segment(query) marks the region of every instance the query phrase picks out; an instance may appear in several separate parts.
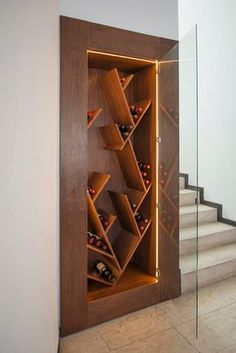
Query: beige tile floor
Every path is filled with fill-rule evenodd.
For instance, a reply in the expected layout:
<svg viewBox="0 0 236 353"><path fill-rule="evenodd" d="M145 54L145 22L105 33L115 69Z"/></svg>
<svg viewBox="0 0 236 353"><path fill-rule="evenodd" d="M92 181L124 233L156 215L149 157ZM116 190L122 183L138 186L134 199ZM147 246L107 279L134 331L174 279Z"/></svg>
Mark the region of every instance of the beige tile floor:
<svg viewBox="0 0 236 353"><path fill-rule="evenodd" d="M174 300L159 304L148 308L125 316L73 335L67 337L61 340L61 348L60 353L174 353L236 353L236 277L234 277L199 290L199 338L195 339L195 331L196 327L195 320L195 293L190 293L186 294Z"/></svg>

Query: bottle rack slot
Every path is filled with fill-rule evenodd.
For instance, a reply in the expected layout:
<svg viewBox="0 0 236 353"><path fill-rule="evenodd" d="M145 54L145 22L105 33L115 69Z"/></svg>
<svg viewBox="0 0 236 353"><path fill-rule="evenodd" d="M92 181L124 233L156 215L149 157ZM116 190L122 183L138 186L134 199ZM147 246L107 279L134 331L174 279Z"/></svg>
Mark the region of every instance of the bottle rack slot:
<svg viewBox="0 0 236 353"><path fill-rule="evenodd" d="M139 243L139 237L138 237L132 233L125 230L122 230L118 235L114 243L113 244L113 248L119 263L122 270L122 271L125 269L129 262L133 254Z"/></svg>
<svg viewBox="0 0 236 353"><path fill-rule="evenodd" d="M133 78L134 76L133 74L129 74L131 75L123 76L121 77L120 75L120 79L121 85L123 89L124 90L126 89Z"/></svg>
<svg viewBox="0 0 236 353"><path fill-rule="evenodd" d="M141 237L141 235L136 221L129 201L127 195L123 194L119 194L114 192L110 192L111 197L114 205L114 207L117 213L121 224L123 228L132 233L140 237Z"/></svg>
<svg viewBox="0 0 236 353"><path fill-rule="evenodd" d="M89 111L87 114L87 128L90 128L95 121L100 115L102 111L102 109L100 108L98 108L92 111Z"/></svg>
<svg viewBox="0 0 236 353"><path fill-rule="evenodd" d="M128 141L122 150L116 152L120 165L123 174L127 185L130 188L136 189L140 191L146 191L146 187L143 180L141 173L138 166L134 151L132 145L130 141Z"/></svg>
<svg viewBox="0 0 236 353"><path fill-rule="evenodd" d="M87 277L89 278L107 285L114 285L118 279L120 274L120 271L115 264L114 259L107 258L107 257L101 254L94 253L91 249L89 249L88 254L88 273ZM97 274L95 270L93 265L95 260L98 260L102 262L109 267L112 272L112 273L116 279L116 281L112 282L110 282L106 280Z"/></svg>
<svg viewBox="0 0 236 353"><path fill-rule="evenodd" d="M132 136L136 128L143 117L147 111L151 104L151 100L148 100L150 99L140 102L134 104L134 106L138 106L143 111L140 113L138 113L137 118L135 121L134 119L132 124L121 124L119 125L116 123L113 125L106 126L100 127L100 130L102 134L105 144L105 149L116 150L122 150L126 142L131 139ZM118 127L122 128L122 125L126 128L127 135L122 134L122 133Z"/></svg>
<svg viewBox="0 0 236 353"><path fill-rule="evenodd" d="M95 190L95 194L90 195L94 203L102 191L109 180L111 176L112 175L95 172L93 172L91 176L88 180L88 185L91 185L94 190Z"/></svg>

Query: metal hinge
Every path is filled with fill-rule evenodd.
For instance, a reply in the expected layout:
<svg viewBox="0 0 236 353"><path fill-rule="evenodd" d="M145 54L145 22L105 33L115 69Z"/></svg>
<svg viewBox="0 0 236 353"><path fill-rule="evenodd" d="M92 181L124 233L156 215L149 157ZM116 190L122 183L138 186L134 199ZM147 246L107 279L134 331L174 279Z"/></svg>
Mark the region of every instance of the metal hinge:
<svg viewBox="0 0 236 353"><path fill-rule="evenodd" d="M160 269L158 268L156 268L156 277L159 278L160 276Z"/></svg>
<svg viewBox="0 0 236 353"><path fill-rule="evenodd" d="M159 75L160 71L160 66L161 65L157 64L156 75Z"/></svg>
<svg viewBox="0 0 236 353"><path fill-rule="evenodd" d="M157 203L156 204L156 208L160 210L161 210L162 207L160 202L159 202Z"/></svg>
<svg viewBox="0 0 236 353"><path fill-rule="evenodd" d="M163 142L162 141L162 136L161 138L160 136L156 138L156 142L159 143Z"/></svg>

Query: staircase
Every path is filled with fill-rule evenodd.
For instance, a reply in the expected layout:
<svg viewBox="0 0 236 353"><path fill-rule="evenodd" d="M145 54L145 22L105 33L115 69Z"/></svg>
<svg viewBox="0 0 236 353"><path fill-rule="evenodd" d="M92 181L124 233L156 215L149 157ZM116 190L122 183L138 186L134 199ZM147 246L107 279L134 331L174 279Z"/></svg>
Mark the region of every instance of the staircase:
<svg viewBox="0 0 236 353"><path fill-rule="evenodd" d="M236 228L228 224L217 221L217 208L211 207L202 204L198 204L198 247L199 251L198 264L198 279L199 287L203 287L213 283L227 278L232 276L236 276ZM196 251L197 247L196 240L196 214L197 208L195 201L198 192L185 188L185 178L180 176L180 257L181 279L182 293L194 290L196 281Z"/></svg>

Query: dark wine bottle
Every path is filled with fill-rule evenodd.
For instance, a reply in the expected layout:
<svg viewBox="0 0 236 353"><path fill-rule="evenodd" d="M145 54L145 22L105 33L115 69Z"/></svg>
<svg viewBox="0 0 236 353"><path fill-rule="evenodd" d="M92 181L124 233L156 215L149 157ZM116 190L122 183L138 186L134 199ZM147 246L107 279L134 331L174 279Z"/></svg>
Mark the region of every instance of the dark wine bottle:
<svg viewBox="0 0 236 353"><path fill-rule="evenodd" d="M130 203L131 208L134 209L137 207L137 204L131 201L129 201Z"/></svg>
<svg viewBox="0 0 236 353"><path fill-rule="evenodd" d="M150 184L150 180L148 179L143 179L146 186L149 186Z"/></svg>
<svg viewBox="0 0 236 353"><path fill-rule="evenodd" d="M96 260L93 265L95 272L101 277L107 281L111 283L114 283L116 279L113 275L111 269L103 262L99 260Z"/></svg>
<svg viewBox="0 0 236 353"><path fill-rule="evenodd" d="M88 119L92 118L93 114L93 112L91 111L89 112L87 112L87 119L90 120Z"/></svg>
<svg viewBox="0 0 236 353"><path fill-rule="evenodd" d="M142 161L138 161L138 164L141 171L150 170L151 169L151 165L148 163L146 163Z"/></svg>
<svg viewBox="0 0 236 353"><path fill-rule="evenodd" d="M104 243L103 238L97 235L90 232L87 232L88 238L88 243L102 249L102 250L106 251L108 250L108 246Z"/></svg>
<svg viewBox="0 0 236 353"><path fill-rule="evenodd" d="M141 214L137 213L135 216L136 222L138 223L142 222L146 224L149 222L148 218L145 217Z"/></svg>
<svg viewBox="0 0 236 353"><path fill-rule="evenodd" d="M107 219L100 214L98 214L100 220L104 228L106 228L107 227L109 223Z"/></svg>
<svg viewBox="0 0 236 353"><path fill-rule="evenodd" d="M87 191L88 191L90 195L92 195L96 194L96 190L89 184L87 187Z"/></svg>

